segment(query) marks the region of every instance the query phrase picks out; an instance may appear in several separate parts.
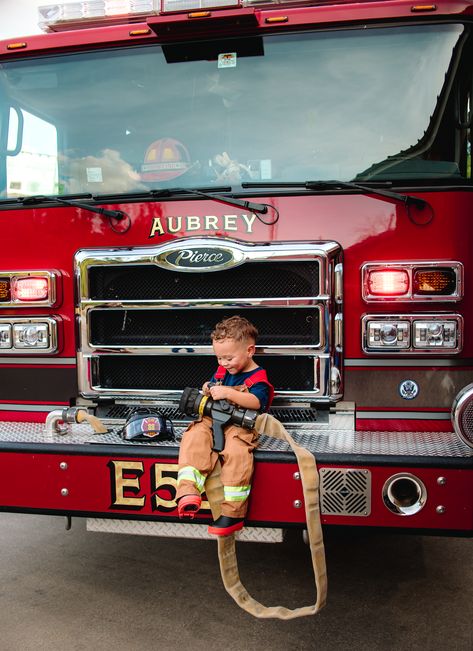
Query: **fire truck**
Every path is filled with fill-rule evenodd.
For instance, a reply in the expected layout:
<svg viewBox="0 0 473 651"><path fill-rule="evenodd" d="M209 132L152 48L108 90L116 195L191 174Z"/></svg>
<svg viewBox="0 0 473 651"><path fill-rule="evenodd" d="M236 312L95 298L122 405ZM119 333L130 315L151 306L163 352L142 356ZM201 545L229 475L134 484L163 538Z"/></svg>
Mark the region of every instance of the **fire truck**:
<svg viewBox="0 0 473 651"><path fill-rule="evenodd" d="M191 419L178 405L185 387L201 387L217 369L209 336L216 322L231 315L245 316L260 330L256 357L276 389L271 411L298 443L313 453L319 467L322 524L472 536L473 528L473 342L472 183L473 1L461 0L416 4L416 0L177 0L93 1L39 7L44 33L0 42L0 507L4 511L86 517L88 529L170 536L205 537L211 517L207 501L191 523L179 522L175 500L179 437ZM306 529L303 490L295 457L288 445L262 434L257 451L250 507L241 539L278 541L288 528ZM126 440L122 429L129 415L144 407L158 408L174 425L178 440Z"/></svg>

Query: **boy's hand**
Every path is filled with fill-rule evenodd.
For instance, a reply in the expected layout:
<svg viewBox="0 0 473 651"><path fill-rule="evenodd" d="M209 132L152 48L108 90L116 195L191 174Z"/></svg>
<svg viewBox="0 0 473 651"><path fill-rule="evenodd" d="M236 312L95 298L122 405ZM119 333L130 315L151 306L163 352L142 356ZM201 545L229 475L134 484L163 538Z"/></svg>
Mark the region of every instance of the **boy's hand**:
<svg viewBox="0 0 473 651"><path fill-rule="evenodd" d="M246 409L253 409L257 410L260 409L260 403L259 399L245 388L246 390L241 391L230 386L220 385L210 386L210 395L215 400L222 400L224 399L233 404Z"/></svg>
<svg viewBox="0 0 473 651"><path fill-rule="evenodd" d="M215 385L210 387L209 391L211 396L214 400L217 400L228 399L229 391L229 387L221 385Z"/></svg>

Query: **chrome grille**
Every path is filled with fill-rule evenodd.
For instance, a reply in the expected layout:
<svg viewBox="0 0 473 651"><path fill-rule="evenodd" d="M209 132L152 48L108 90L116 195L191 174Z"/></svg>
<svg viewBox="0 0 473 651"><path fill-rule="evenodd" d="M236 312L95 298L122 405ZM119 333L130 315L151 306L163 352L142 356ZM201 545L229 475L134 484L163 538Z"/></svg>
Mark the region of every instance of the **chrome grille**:
<svg viewBox="0 0 473 651"><path fill-rule="evenodd" d="M80 393L85 397L156 397L177 398L186 386L201 386L215 371L216 363L210 343L210 333L217 322L231 315L240 314L254 323L260 331L256 361L266 369L279 398L326 402L331 396L331 378L340 375L331 371L336 357L340 361L341 338L338 343L333 339L340 334L341 299L334 296L336 271L341 252L336 242L310 243L246 244L224 240L191 238L156 247L105 251L80 251L76 257L76 276L78 281L80 340L78 360ZM225 252L226 263L216 268L177 268L168 260L177 258L183 247Z"/></svg>

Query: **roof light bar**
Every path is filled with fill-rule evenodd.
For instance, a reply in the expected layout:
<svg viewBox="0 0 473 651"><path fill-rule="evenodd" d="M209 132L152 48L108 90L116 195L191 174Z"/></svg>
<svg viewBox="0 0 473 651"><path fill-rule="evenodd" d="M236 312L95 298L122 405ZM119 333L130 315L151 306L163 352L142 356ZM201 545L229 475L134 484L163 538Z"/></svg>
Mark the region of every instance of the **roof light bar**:
<svg viewBox="0 0 473 651"><path fill-rule="evenodd" d="M159 14L160 0L83 0L78 2L71 2L59 4L51 4L38 7L39 26L44 31L58 31L81 27L88 27L93 23L110 24L110 22L130 22L141 17Z"/></svg>
<svg viewBox="0 0 473 651"><path fill-rule="evenodd" d="M161 9L161 13L188 12L192 12L200 10L228 8L241 6L241 2L238 0L162 0Z"/></svg>

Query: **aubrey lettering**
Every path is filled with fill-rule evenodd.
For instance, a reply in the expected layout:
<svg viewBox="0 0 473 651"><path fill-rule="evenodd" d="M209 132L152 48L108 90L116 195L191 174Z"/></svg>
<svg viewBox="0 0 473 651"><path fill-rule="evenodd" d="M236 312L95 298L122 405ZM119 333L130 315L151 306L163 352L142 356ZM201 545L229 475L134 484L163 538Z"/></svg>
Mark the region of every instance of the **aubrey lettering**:
<svg viewBox="0 0 473 651"><path fill-rule="evenodd" d="M199 216L195 215L185 216L180 216L158 217L154 218L151 227L149 237L150 238L167 234L175 234L180 233L184 234L197 231L214 232L220 231L224 232L241 230L245 233L249 234L253 232L253 227L256 217L255 213L243 214L231 214L219 216L211 215Z"/></svg>

